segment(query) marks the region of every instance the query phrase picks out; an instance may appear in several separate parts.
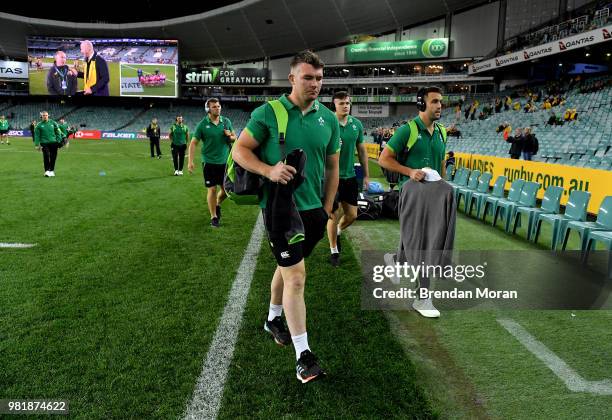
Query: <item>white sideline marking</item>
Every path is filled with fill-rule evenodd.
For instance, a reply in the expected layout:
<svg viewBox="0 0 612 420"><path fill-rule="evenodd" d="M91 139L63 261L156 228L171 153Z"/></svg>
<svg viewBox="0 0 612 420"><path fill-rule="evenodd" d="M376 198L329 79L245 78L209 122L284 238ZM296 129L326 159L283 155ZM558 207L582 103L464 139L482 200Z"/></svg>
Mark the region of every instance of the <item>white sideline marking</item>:
<svg viewBox="0 0 612 420"><path fill-rule="evenodd" d="M36 246L36 244L18 243L8 243L0 242L0 248L31 248Z"/></svg>
<svg viewBox="0 0 612 420"><path fill-rule="evenodd" d="M534 337L524 328L512 319L498 319L497 321L524 346L547 366L558 377L563 381L568 389L574 392L584 392L601 395L612 395L612 380L606 379L599 381L590 381L583 378L576 372L564 361Z"/></svg>
<svg viewBox="0 0 612 420"><path fill-rule="evenodd" d="M193 396L185 413L184 419L215 419L219 411L228 370L232 359L237 338L250 287L255 269L264 232L262 216L260 213L255 225L248 245L240 265L221 318L206 357L202 371L197 381Z"/></svg>

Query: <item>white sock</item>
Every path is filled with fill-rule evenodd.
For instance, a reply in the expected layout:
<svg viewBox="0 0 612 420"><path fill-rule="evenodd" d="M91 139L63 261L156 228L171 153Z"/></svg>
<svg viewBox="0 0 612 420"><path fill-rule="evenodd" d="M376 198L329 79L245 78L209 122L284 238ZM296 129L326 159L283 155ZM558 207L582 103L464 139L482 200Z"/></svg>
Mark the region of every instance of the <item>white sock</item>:
<svg viewBox="0 0 612 420"><path fill-rule="evenodd" d="M268 317L268 321L272 321L275 318L282 315L282 305L280 305L270 304L269 309Z"/></svg>
<svg viewBox="0 0 612 420"><path fill-rule="evenodd" d="M303 334L296 336L292 336L292 341L295 349L296 355L296 360L299 360L301 353L306 350L310 350L308 343L307 337L307 333L305 331Z"/></svg>
<svg viewBox="0 0 612 420"><path fill-rule="evenodd" d="M336 253L340 253L339 252L337 248L337 246L335 247L330 247L331 252L332 254Z"/></svg>
<svg viewBox="0 0 612 420"><path fill-rule="evenodd" d="M340 236L342 232L342 231L339 225L338 224L337 231L337 236Z"/></svg>

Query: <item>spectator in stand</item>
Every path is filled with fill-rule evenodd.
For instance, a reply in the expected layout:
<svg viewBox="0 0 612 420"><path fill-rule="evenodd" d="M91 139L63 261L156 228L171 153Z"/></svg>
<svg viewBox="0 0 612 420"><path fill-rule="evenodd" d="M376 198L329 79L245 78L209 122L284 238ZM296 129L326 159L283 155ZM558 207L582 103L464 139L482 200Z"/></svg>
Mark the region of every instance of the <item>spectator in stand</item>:
<svg viewBox="0 0 612 420"><path fill-rule="evenodd" d="M563 121L560 120L557 116L553 110L550 115L549 119L546 124L547 125L553 126L556 125L563 125Z"/></svg>
<svg viewBox="0 0 612 420"><path fill-rule="evenodd" d="M447 130L447 135L455 137L460 138L462 137L461 132L456 126L457 125L453 123Z"/></svg>
<svg viewBox="0 0 612 420"><path fill-rule="evenodd" d="M521 105L519 101L518 101L514 103L513 108L515 111L519 111L521 109Z"/></svg>
<svg viewBox="0 0 612 420"><path fill-rule="evenodd" d="M523 141L524 139L521 128L516 128L514 136L509 136L504 140L511 145L509 152L511 159L519 159L523 150Z"/></svg>
<svg viewBox="0 0 612 420"><path fill-rule="evenodd" d="M505 98L504 105L504 110L507 111L509 110L512 103L512 98L511 100L510 96L506 96Z"/></svg>
<svg viewBox="0 0 612 420"><path fill-rule="evenodd" d="M456 162L455 158L454 153L453 151L449 151L448 154L448 156L445 163L445 168L448 172L448 168L450 164L451 165L455 166Z"/></svg>
<svg viewBox="0 0 612 420"><path fill-rule="evenodd" d="M539 149L539 143L535 135L531 133L531 129L532 128L528 127L524 129L525 133L523 137L523 144L522 151L523 159L526 160L531 161L533 156L536 155Z"/></svg>
<svg viewBox="0 0 612 420"><path fill-rule="evenodd" d="M565 112L563 118L564 121L567 122L571 121L571 109L567 108Z"/></svg>
<svg viewBox="0 0 612 420"><path fill-rule="evenodd" d="M457 123L460 119L461 113L461 109L460 105L457 105L455 108L455 120Z"/></svg>
<svg viewBox="0 0 612 420"><path fill-rule="evenodd" d="M510 126L510 125L506 120L505 122L501 124L496 128L496 132L499 133L503 133L506 128Z"/></svg>
<svg viewBox="0 0 612 420"><path fill-rule="evenodd" d="M574 108L572 110L571 108L570 119L572 121L576 121L578 116L577 115L577 110L578 109Z"/></svg>
<svg viewBox="0 0 612 420"><path fill-rule="evenodd" d="M471 107L470 105L466 105L464 112L464 116L466 120L469 118L469 114L470 114Z"/></svg>
<svg viewBox="0 0 612 420"><path fill-rule="evenodd" d="M542 109L546 110L550 110L552 107L551 102L549 98L547 98L544 102L542 106Z"/></svg>
<svg viewBox="0 0 612 420"><path fill-rule="evenodd" d="M499 113L501 112L502 104L502 100L501 102L500 98L496 98L495 103L495 113Z"/></svg>

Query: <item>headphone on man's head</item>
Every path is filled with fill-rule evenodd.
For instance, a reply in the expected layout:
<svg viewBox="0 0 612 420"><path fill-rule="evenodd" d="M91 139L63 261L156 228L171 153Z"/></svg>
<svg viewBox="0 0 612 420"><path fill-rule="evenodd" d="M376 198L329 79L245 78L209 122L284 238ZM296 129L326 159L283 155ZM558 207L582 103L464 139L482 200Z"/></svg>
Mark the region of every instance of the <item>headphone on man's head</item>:
<svg viewBox="0 0 612 420"><path fill-rule="evenodd" d="M208 114L210 111L209 104L210 98L206 100L205 105L205 110Z"/></svg>
<svg viewBox="0 0 612 420"><path fill-rule="evenodd" d="M416 102L416 106L417 110L423 112L425 111L427 106L425 100L424 96L426 95L426 88L420 88L417 93Z"/></svg>

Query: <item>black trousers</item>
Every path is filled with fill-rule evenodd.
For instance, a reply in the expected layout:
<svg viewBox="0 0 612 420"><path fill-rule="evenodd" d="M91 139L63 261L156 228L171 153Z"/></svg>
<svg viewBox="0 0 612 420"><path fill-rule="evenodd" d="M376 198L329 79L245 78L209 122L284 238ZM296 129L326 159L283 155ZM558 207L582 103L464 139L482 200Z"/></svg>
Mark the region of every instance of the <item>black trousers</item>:
<svg viewBox="0 0 612 420"><path fill-rule="evenodd" d="M176 145L172 143L171 146L172 156L174 165L174 169L177 170L182 171L183 169L187 144L180 145Z"/></svg>
<svg viewBox="0 0 612 420"><path fill-rule="evenodd" d="M157 156L161 156L160 143L160 139L158 138L150 138L150 151L151 157L155 157L154 151L154 149L157 154Z"/></svg>
<svg viewBox="0 0 612 420"><path fill-rule="evenodd" d="M43 155L44 167L45 171L54 171L55 164L57 156L58 147L58 143L51 143L49 144L41 144L42 148Z"/></svg>

